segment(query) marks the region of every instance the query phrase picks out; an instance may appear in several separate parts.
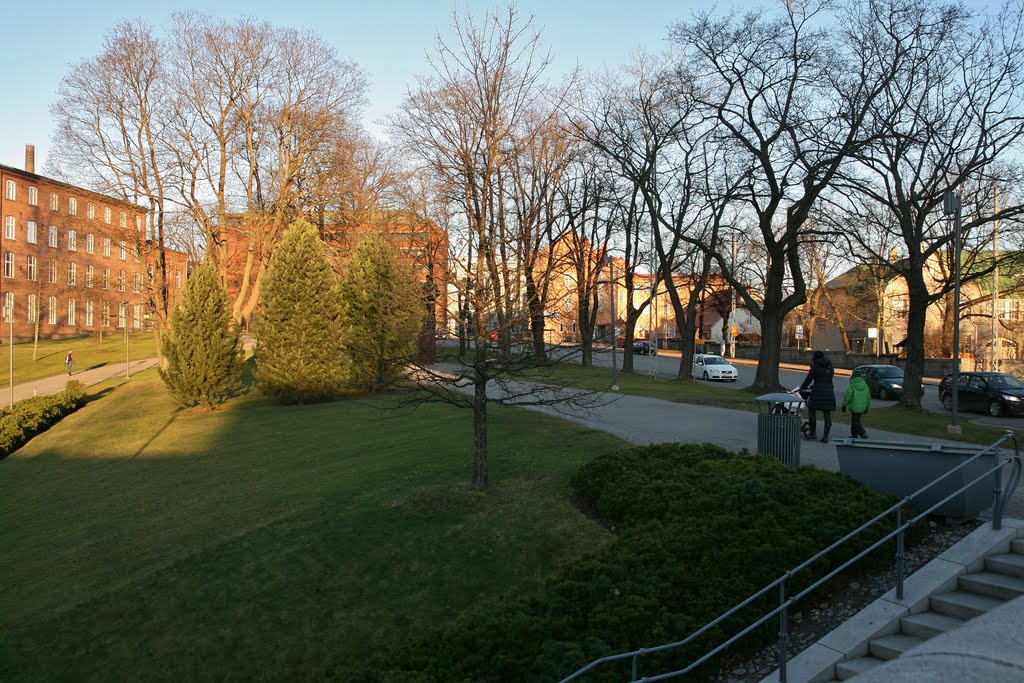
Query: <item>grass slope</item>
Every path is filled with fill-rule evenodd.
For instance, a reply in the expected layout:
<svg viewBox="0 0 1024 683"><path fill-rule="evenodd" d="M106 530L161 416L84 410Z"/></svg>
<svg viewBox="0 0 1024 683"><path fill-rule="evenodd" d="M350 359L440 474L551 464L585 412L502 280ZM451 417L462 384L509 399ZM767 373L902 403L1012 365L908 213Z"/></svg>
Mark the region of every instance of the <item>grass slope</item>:
<svg viewBox="0 0 1024 683"><path fill-rule="evenodd" d="M33 359L33 342L15 343L14 348L14 382L19 384L65 373L64 360L68 351L73 351L75 372L111 364L119 364L123 370L126 356L124 330L110 334L96 335L66 339L43 340L39 342L38 351ZM154 336L151 332L141 332L128 335L128 356L133 361L156 356ZM3 338L3 347L0 351L0 386L6 386L10 380L10 347Z"/></svg>
<svg viewBox="0 0 1024 683"><path fill-rule="evenodd" d="M247 397L218 412L175 412L161 384L150 373L118 385L0 464L5 490L0 509L5 580L0 586L0 680L268 680L322 678L347 661L401 641L424 627L453 620L463 608L505 591L532 592L561 560L607 542L608 535L580 515L568 502L567 479L583 462L623 447L616 438L522 410L493 410L490 422L492 492L469 492L471 425L468 413L433 405L399 417L379 410L392 404L389 398L285 408Z"/></svg>

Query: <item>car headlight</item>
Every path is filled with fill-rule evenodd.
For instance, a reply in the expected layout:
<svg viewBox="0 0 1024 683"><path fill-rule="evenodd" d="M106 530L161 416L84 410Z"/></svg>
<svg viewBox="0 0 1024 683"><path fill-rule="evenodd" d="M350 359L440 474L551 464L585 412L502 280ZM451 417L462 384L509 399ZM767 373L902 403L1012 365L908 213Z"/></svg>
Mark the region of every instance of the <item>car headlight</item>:
<svg viewBox="0 0 1024 683"><path fill-rule="evenodd" d="M1004 395L1003 398L1008 401L1014 402L1018 402L1022 399L1016 396Z"/></svg>
<svg viewBox="0 0 1024 683"><path fill-rule="evenodd" d="M902 389L902 385L900 384L892 384L892 389L897 389L895 390Z"/></svg>

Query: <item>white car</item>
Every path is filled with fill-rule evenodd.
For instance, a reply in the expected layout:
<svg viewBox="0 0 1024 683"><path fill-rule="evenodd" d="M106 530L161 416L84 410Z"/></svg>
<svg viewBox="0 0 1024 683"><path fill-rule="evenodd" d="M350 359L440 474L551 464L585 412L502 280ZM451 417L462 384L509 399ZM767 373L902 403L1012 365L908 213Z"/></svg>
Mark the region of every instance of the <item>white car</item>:
<svg viewBox="0 0 1024 683"><path fill-rule="evenodd" d="M701 378L706 381L711 380L731 381L734 382L738 379L738 372L736 368L721 356L710 354L698 354L693 357L692 373L694 378Z"/></svg>

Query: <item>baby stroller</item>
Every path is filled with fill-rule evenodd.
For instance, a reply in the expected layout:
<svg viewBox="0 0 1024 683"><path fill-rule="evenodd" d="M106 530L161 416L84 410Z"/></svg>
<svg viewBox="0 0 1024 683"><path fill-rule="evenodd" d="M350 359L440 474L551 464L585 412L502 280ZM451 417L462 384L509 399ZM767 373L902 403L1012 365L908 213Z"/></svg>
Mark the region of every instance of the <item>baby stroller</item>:
<svg viewBox="0 0 1024 683"><path fill-rule="evenodd" d="M782 414L797 415L801 416L801 432L804 437L808 438L811 432L811 425L808 417L807 408L807 403L810 393L810 389L801 389L798 387L786 393L794 397L792 401L778 402L773 405L771 412L773 414Z"/></svg>

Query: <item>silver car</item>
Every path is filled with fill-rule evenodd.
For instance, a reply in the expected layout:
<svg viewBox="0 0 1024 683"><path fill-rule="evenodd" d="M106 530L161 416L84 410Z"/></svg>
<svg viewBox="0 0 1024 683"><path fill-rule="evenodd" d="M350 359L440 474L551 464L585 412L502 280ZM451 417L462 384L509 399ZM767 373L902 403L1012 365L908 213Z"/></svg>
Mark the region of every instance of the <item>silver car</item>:
<svg viewBox="0 0 1024 683"><path fill-rule="evenodd" d="M738 372L736 368L721 356L710 354L698 354L693 357L692 372L694 378L701 378L706 381L715 380L735 382L738 378Z"/></svg>

